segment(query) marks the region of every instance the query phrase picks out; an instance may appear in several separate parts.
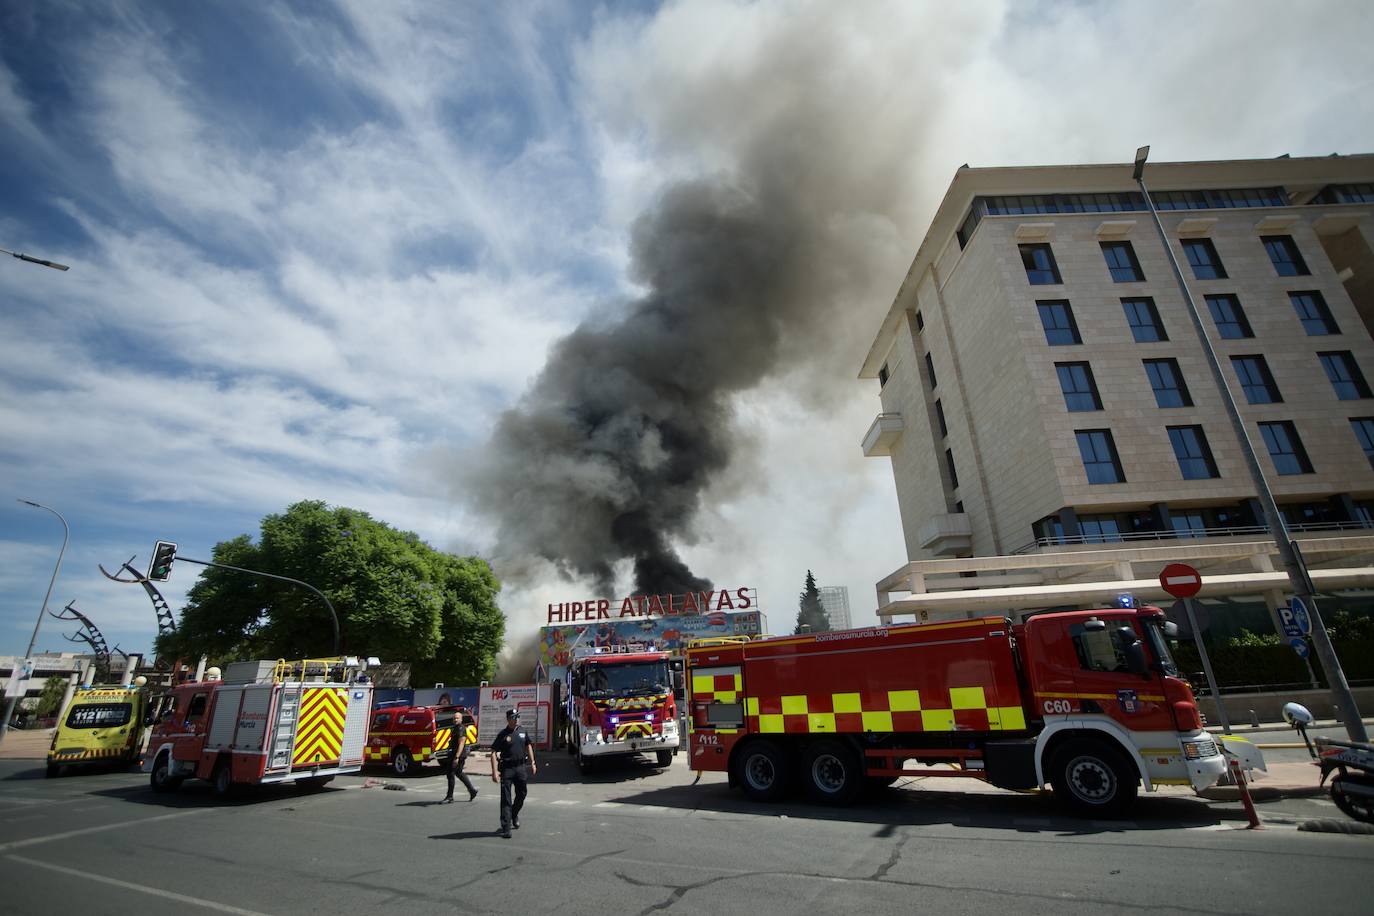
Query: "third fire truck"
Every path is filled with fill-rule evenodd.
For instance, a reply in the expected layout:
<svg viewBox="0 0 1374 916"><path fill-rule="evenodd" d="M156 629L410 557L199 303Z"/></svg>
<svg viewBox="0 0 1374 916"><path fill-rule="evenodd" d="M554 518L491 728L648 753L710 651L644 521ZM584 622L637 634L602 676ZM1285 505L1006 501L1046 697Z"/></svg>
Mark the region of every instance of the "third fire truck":
<svg viewBox="0 0 1374 916"><path fill-rule="evenodd" d="M569 747L584 774L595 759L641 753L654 753L659 767L669 766L679 747L680 740L669 653L659 651L612 651L602 648L574 649L574 659L569 668L568 714L572 730Z"/></svg>
<svg viewBox="0 0 1374 916"><path fill-rule="evenodd" d="M1204 730L1194 696L1172 660L1166 639L1176 631L1157 607L1040 614L1018 625L1000 616L935 624L896 625L753 641L719 641L687 650L690 696L689 755L693 769L727 772L730 783L758 801L779 798L794 781L820 801L846 803L866 787L886 785L905 775L975 777L1009 790L1052 786L1055 794L1081 813L1114 816L1134 802L1139 786L1190 785L1199 790L1215 783L1228 766L1215 738Z"/></svg>

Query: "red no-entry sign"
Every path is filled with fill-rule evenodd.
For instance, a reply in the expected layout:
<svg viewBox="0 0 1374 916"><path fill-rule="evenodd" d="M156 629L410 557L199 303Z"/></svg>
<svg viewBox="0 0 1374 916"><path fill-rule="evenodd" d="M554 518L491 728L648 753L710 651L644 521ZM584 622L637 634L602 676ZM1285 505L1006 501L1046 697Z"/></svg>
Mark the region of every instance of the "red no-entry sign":
<svg viewBox="0 0 1374 916"><path fill-rule="evenodd" d="M1201 576L1197 570L1189 565L1176 563L1167 565L1160 574L1159 581L1165 592L1176 598L1182 599L1192 597L1200 591L1202 583Z"/></svg>

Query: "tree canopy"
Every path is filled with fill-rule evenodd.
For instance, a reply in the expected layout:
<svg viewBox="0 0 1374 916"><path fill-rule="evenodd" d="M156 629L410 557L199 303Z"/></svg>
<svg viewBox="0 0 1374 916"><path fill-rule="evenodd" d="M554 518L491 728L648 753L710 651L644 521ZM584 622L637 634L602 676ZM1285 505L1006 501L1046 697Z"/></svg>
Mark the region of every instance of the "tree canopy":
<svg viewBox="0 0 1374 916"><path fill-rule="evenodd" d="M795 633L830 631L829 621L822 604L812 571L808 569L804 589L800 595L799 604L799 611Z"/></svg>
<svg viewBox="0 0 1374 916"><path fill-rule="evenodd" d="M339 615L342 649L348 654L380 657L385 662L410 661L413 683L475 684L491 675L504 635L504 618L495 602L501 586L485 560L438 552L410 532L399 531L361 511L341 507L331 508L321 501L302 501L263 519L257 544L246 534L218 543L211 552L213 562L299 579L325 593ZM214 664L246 659L319 657L332 654L332 627L328 610L316 595L293 584L211 567L204 570L190 591L175 633L158 639L158 653L166 658L209 656Z"/></svg>

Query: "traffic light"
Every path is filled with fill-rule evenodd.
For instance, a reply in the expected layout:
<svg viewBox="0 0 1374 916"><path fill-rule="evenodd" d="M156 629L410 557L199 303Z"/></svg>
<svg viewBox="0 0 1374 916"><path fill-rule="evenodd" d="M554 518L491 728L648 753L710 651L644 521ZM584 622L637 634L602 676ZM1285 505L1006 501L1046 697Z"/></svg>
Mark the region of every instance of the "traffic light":
<svg viewBox="0 0 1374 916"><path fill-rule="evenodd" d="M159 581L168 581L171 569L176 554L177 546L174 542L157 541L155 545L147 576L148 580Z"/></svg>

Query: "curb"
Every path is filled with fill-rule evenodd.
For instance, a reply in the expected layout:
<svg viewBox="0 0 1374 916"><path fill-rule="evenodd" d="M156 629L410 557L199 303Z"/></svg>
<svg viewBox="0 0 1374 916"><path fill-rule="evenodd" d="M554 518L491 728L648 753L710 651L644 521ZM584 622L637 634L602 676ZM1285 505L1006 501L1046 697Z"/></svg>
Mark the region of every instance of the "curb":
<svg viewBox="0 0 1374 916"><path fill-rule="evenodd" d="M1250 796L1255 801L1269 801L1287 798L1306 798L1326 795L1329 791L1328 787L1317 785L1299 785L1257 786L1251 785ZM1213 801L1239 801L1241 797L1239 787L1235 786L1214 786L1197 792L1197 796Z"/></svg>

